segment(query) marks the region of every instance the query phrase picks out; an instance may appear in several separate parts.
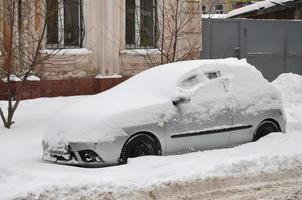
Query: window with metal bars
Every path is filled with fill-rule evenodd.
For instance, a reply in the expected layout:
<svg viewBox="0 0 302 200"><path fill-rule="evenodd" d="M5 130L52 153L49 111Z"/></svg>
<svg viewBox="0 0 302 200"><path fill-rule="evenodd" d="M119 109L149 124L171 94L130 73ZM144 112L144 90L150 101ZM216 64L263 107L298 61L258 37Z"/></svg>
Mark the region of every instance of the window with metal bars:
<svg viewBox="0 0 302 200"><path fill-rule="evenodd" d="M82 0L46 0L47 6L47 39L46 44L47 42L47 48L81 48L83 44L83 40L85 35L85 30L82 7Z"/></svg>
<svg viewBox="0 0 302 200"><path fill-rule="evenodd" d="M157 6L156 0L126 0L126 48L154 48L156 45L156 38L157 14L156 10Z"/></svg>
<svg viewBox="0 0 302 200"><path fill-rule="evenodd" d="M218 4L220 5L215 5L215 13L218 14L223 14L224 13L223 9L223 5Z"/></svg>

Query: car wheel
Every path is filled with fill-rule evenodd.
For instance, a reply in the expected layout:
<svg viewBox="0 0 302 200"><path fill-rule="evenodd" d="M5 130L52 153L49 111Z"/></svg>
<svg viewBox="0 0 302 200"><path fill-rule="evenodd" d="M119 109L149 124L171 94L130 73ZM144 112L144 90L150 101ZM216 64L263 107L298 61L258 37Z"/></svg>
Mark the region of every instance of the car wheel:
<svg viewBox="0 0 302 200"><path fill-rule="evenodd" d="M256 141L265 136L273 132L279 132L279 128L278 127L274 122L269 121L265 121L261 123L260 124L256 132L254 139L254 141Z"/></svg>
<svg viewBox="0 0 302 200"><path fill-rule="evenodd" d="M121 158L120 162L123 164L127 163L127 159L129 158L133 158L142 156L153 155L160 155L160 147L158 143L155 139L148 135L144 134L140 134L136 135L126 142L124 146L121 154Z"/></svg>

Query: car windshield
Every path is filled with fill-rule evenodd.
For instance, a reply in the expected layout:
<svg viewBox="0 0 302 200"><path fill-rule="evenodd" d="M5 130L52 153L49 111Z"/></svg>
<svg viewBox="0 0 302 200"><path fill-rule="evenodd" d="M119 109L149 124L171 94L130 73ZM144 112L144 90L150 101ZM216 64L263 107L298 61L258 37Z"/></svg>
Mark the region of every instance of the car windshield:
<svg viewBox="0 0 302 200"><path fill-rule="evenodd" d="M201 73L194 73L194 74L187 76L182 82L181 80L180 86L184 88L190 88L197 85L198 84L202 82L203 82L204 78Z"/></svg>

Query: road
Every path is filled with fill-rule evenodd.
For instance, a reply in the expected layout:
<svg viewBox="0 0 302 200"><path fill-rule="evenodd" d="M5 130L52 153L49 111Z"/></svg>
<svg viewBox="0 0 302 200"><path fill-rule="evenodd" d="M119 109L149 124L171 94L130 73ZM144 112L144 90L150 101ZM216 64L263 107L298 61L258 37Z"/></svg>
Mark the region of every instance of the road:
<svg viewBox="0 0 302 200"><path fill-rule="evenodd" d="M123 188L110 192L99 192L96 185L92 187L85 185L61 189L59 188L55 188L51 190L47 190L39 194L39 196L28 194L29 196L21 198L27 200L48 200L53 199L76 200L100 200L102 199L107 200L111 199L138 200L142 199L147 200L161 199L170 200L193 200L197 199L216 200L257 200L261 199L270 200L302 200L302 166L286 170L287 171L277 171L273 173L262 173L254 175L248 175L235 177L231 176L230 177L210 178L203 180L193 180L186 182L169 183L142 191L132 190L128 188Z"/></svg>
<svg viewBox="0 0 302 200"><path fill-rule="evenodd" d="M302 165L301 168L297 168L286 171L281 171L268 174L266 173L250 176L216 178L201 180L197 180L189 182L169 184L146 192L138 192L131 194L124 199L168 199L172 200L177 199L215 199L220 200L224 199L235 200L282 199L287 200L302 199Z"/></svg>

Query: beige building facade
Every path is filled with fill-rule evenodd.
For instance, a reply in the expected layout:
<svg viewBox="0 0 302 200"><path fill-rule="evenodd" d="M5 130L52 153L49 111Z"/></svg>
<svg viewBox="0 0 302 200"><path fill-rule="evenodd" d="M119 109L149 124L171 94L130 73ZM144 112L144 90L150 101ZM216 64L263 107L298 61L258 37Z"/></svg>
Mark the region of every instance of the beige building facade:
<svg viewBox="0 0 302 200"><path fill-rule="evenodd" d="M169 35L166 31L162 37L160 33L167 26L172 25L169 11L167 11L165 5L171 2L176 6L176 0L63 0L49 0L44 3L34 0L32 6L34 12L36 7L46 6L48 10L54 10L54 14L47 18L47 32L42 44L41 55L52 55L49 59L38 67L35 72L42 80L52 80L82 78L132 76L158 63L168 62L169 57L162 55L174 48L174 45L170 46L166 43L172 43L178 41L174 52L179 59L194 59L199 57L200 43L201 31L201 5L199 0L179 0L187 6L179 12L180 20L177 22L179 26L186 19L190 20L181 27L184 27L183 32L174 38L175 33ZM37 31L43 22L40 16L35 16L35 20L29 23L35 24ZM6 53L4 49L0 45L0 66L4 58ZM0 25L4 30L3 19L3 15L1 15L0 21ZM4 36L0 34L0 40L5 40ZM147 56L152 65L146 59Z"/></svg>
<svg viewBox="0 0 302 200"><path fill-rule="evenodd" d="M232 11L232 1L230 0L203 0L202 3L202 13L205 14L227 14L231 9Z"/></svg>

